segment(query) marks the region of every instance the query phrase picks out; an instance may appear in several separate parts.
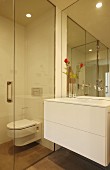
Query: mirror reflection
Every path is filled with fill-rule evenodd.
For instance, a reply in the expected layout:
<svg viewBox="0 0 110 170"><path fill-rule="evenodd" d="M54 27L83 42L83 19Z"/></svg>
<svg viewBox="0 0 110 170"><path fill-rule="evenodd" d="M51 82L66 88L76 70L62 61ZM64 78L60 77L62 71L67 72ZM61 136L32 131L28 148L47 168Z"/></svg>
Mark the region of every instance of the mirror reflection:
<svg viewBox="0 0 110 170"><path fill-rule="evenodd" d="M67 15L67 57L71 63L71 65L73 73L77 74L77 78L73 81L73 93L72 95L73 97L75 92L77 96L78 95L98 96L102 97L105 96L109 96L109 64L108 60L109 50L108 46L103 44L104 43L97 38L96 38L90 33L87 31L91 30L89 26L85 21L87 19L88 22L88 17L87 15L89 11L87 9L85 12L86 6L91 5L91 1L90 3L88 2L81 5L81 1L71 6L70 7L63 11L62 15ZM67 96L69 96L69 85L70 81L67 80L67 92ZM85 15L82 16L82 21L81 18L81 11L80 14L78 12L81 8ZM93 23L94 21L91 22L92 28L96 26ZM83 68L79 69L81 63L83 63ZM87 27L89 29L87 30L83 28L84 24L85 24L86 29ZM74 20L80 21L79 22L76 23ZM97 14L95 10L95 15ZM82 23L84 19L84 23L82 24ZM100 33L101 31L103 29L100 29ZM92 3L95 4L95 1ZM98 19L97 17L95 21ZM76 86L75 88L74 90L74 86ZM101 38L99 39L102 39L102 35Z"/></svg>

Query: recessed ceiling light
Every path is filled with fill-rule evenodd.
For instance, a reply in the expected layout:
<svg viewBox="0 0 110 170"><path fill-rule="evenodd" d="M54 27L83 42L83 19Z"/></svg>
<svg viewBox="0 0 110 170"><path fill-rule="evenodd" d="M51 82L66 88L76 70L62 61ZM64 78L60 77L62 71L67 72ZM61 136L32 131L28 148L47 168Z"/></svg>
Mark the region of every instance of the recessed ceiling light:
<svg viewBox="0 0 110 170"><path fill-rule="evenodd" d="M101 8L102 6L102 2L98 2L96 5L96 8Z"/></svg>
<svg viewBox="0 0 110 170"><path fill-rule="evenodd" d="M26 17L31 18L31 14L27 13L29 14L26 14Z"/></svg>
<svg viewBox="0 0 110 170"><path fill-rule="evenodd" d="M92 52L92 49L89 49L90 52Z"/></svg>

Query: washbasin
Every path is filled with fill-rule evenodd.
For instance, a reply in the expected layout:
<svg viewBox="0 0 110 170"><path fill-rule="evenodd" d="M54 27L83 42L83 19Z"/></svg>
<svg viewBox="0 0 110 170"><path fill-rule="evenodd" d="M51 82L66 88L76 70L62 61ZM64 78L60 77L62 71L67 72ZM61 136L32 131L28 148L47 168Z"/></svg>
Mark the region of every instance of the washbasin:
<svg viewBox="0 0 110 170"><path fill-rule="evenodd" d="M107 97L99 97L85 96L79 96L77 97L73 98L75 97L70 98L66 97L67 98L57 98L53 99L53 101L67 103L79 104L84 105L96 106L105 107L109 107L110 105L110 98L109 97L105 98ZM51 100L52 102L52 99Z"/></svg>

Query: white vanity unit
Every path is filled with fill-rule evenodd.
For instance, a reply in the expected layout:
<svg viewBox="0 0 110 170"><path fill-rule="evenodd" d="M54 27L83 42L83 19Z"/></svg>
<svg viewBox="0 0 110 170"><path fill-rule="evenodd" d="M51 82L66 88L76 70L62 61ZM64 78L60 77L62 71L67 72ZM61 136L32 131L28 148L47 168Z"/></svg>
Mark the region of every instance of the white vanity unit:
<svg viewBox="0 0 110 170"><path fill-rule="evenodd" d="M87 97L79 97L75 98L64 98L48 99L44 101L44 137L49 140L64 147L92 160L104 166L107 166L110 162L110 100L109 98Z"/></svg>

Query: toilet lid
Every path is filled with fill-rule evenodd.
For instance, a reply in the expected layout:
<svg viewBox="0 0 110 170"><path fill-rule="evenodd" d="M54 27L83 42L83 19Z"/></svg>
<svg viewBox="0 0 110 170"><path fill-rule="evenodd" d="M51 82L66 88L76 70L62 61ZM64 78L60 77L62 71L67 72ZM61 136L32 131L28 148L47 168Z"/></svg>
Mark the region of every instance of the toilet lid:
<svg viewBox="0 0 110 170"><path fill-rule="evenodd" d="M19 129L17 130L23 129L29 127L34 126L38 123L37 122L33 120L23 119L21 120L15 121L15 123L13 122L9 123L8 125L7 123L7 128L10 129ZM15 127L14 128L14 126L15 126Z"/></svg>

